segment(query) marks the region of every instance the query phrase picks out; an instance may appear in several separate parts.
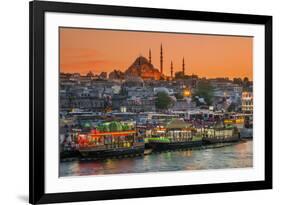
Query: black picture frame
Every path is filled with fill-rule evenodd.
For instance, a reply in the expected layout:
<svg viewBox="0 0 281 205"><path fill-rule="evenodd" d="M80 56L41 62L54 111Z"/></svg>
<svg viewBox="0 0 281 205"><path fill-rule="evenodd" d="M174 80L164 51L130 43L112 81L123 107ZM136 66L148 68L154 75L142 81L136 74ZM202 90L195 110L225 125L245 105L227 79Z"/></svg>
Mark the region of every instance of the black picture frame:
<svg viewBox="0 0 281 205"><path fill-rule="evenodd" d="M29 36L30 48L30 74L29 72L30 82L29 88L30 94L29 120L30 126L29 130L30 134L29 153L30 151L29 164L29 203L36 204L82 201L101 200L131 198L176 195L238 191L268 189L272 189L272 16L240 14L222 13L194 11L176 10L148 8L142 8L118 6L111 6L87 4L70 3L38 1L33 1L29 3L30 20L29 18L30 30ZM99 191L73 192L69 193L45 193L45 173L44 154L45 148L44 144L45 122L45 82L44 67L45 63L44 54L44 26L45 12L53 12L106 15L119 16L144 17L168 19L197 20L202 21L253 24L265 25L265 125L265 180L261 181L255 181L228 183L187 185L181 186L157 187Z"/></svg>

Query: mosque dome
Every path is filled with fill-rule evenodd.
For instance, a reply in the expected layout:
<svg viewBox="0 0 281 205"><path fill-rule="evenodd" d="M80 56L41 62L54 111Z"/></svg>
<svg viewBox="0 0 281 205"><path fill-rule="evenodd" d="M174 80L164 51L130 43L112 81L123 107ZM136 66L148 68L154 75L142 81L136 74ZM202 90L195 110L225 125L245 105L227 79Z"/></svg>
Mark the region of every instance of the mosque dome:
<svg viewBox="0 0 281 205"><path fill-rule="evenodd" d="M125 72L125 76L138 76L145 80L149 79L158 80L160 79L161 75L161 74L158 69L154 68L154 67L145 57L141 56L139 56L134 62Z"/></svg>

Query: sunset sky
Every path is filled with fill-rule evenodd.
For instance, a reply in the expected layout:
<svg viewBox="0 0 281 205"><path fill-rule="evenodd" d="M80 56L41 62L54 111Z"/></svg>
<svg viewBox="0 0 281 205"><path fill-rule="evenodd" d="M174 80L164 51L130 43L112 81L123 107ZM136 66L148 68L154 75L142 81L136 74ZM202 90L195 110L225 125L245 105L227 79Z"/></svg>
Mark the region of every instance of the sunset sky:
<svg viewBox="0 0 281 205"><path fill-rule="evenodd" d="M73 73L78 72L84 74L90 71L96 74L104 71L108 73L115 69L125 71L135 60L140 54L148 59L149 49L151 49L152 57L152 63L156 68L160 69L160 45L163 45L164 75L170 75L170 64L173 60L174 73L182 70L182 58L185 57L185 69L187 75L195 74L200 76L209 78L218 77L247 77L252 81L253 69L253 37L248 37L226 36L210 35L184 34L149 32L118 31L108 30L84 29L60 28L60 71Z"/></svg>

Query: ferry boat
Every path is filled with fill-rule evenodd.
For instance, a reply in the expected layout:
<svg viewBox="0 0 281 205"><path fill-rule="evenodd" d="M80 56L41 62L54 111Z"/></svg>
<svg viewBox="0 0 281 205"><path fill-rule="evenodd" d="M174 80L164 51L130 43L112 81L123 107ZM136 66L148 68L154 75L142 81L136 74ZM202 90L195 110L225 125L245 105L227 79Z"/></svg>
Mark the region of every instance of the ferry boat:
<svg viewBox="0 0 281 205"><path fill-rule="evenodd" d="M240 134L240 138L243 139L252 139L253 137L253 115L251 114L244 113L240 113L238 114L234 114L230 116L230 119L226 119L224 120L224 124L227 125L234 126L238 128Z"/></svg>
<svg viewBox="0 0 281 205"><path fill-rule="evenodd" d="M125 156L135 156L144 154L144 144L143 137L137 136L136 129L132 129L134 128L125 123L115 122L106 122L96 128L98 129L93 129L90 133L84 134L79 134L78 137L79 148L78 149L82 157L94 159L101 159L114 157Z"/></svg>
<svg viewBox="0 0 281 205"><path fill-rule="evenodd" d="M233 126L227 126L215 125L217 126L205 128L204 131L202 140L204 144L223 143L234 142L238 142L240 139L240 134L237 127Z"/></svg>
<svg viewBox="0 0 281 205"><path fill-rule="evenodd" d="M181 119L174 119L169 122L165 127L161 129L162 134L161 134L157 136L152 136L151 138L147 138L146 148L149 148L155 151L173 150L178 149L185 149L193 147L201 146L202 144L202 137L198 136L196 136L196 131L192 126Z"/></svg>

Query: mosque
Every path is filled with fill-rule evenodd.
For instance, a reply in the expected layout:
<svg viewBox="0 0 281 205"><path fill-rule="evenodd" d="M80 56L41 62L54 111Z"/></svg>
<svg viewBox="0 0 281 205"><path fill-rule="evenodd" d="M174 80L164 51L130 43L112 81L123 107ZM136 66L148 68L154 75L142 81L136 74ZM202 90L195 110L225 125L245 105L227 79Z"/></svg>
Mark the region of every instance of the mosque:
<svg viewBox="0 0 281 205"><path fill-rule="evenodd" d="M151 49L149 49L149 55L148 59L143 56L139 56L134 62L125 72L125 77L126 79L130 79L135 77L139 77L143 79L144 80L161 80L159 79L168 80L172 80L174 77L174 72L173 63L171 60L170 75L171 76L165 76L163 72L163 48L161 43L160 50L160 70L154 67L152 63ZM182 72L184 76L185 74L185 64L184 59L183 57L182 68Z"/></svg>

